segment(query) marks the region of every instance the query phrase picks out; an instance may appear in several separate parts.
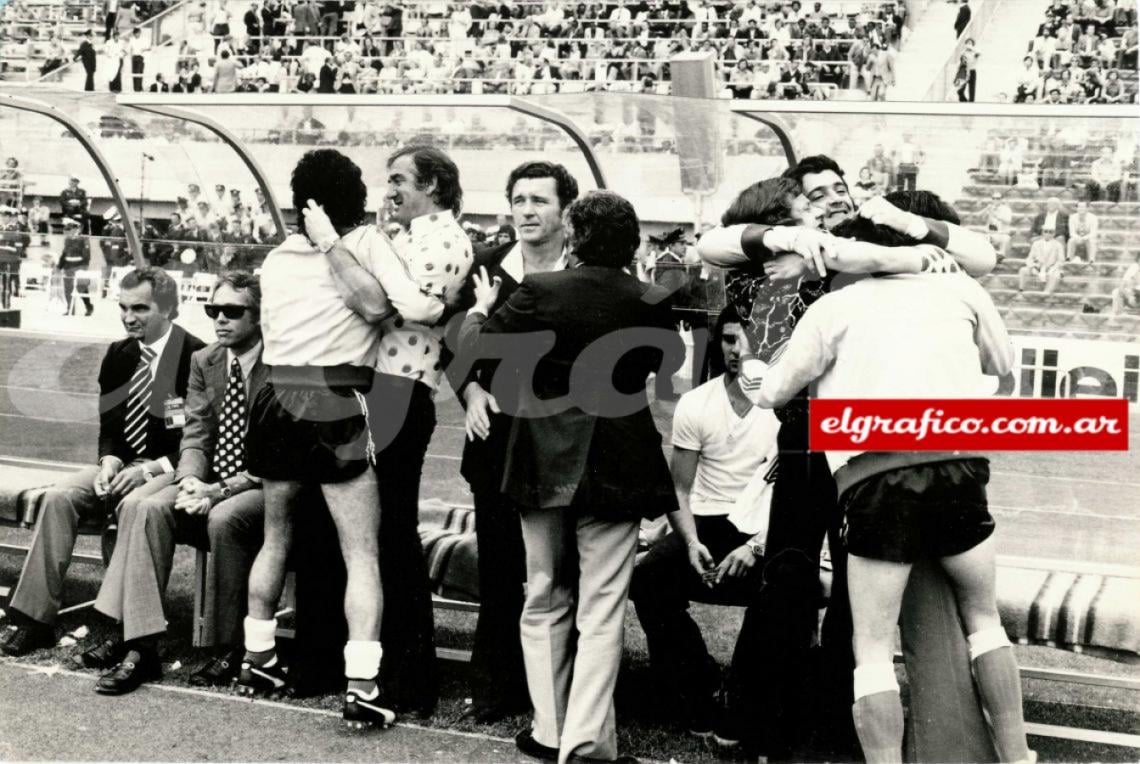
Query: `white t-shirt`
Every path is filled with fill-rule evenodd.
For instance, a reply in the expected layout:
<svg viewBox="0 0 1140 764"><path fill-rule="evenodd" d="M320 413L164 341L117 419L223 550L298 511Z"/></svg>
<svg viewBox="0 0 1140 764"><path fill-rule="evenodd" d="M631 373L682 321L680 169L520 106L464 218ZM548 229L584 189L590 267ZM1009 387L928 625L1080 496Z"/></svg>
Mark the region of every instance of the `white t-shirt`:
<svg viewBox="0 0 1140 764"><path fill-rule="evenodd" d="M700 456L690 495L690 506L694 515L708 516L727 515L733 510L738 498L753 477L771 455L779 427L779 421L771 410L752 407L743 418L737 415L730 401L723 376L718 376L683 395L676 406L673 421L673 446L699 452Z"/></svg>

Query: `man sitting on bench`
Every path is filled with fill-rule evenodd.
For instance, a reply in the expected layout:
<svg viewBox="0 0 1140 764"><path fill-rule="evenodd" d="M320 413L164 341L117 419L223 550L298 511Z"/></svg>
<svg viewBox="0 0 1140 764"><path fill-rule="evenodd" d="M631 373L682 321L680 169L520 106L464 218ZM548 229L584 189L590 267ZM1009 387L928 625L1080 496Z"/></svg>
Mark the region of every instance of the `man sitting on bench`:
<svg viewBox="0 0 1140 764"><path fill-rule="evenodd" d="M7 655L18 656L55 643L52 625L60 609L64 579L82 520L100 521L132 490L174 470L171 459L177 455L182 432L182 408L187 389L191 355L205 344L171 321L178 315L179 297L176 282L160 268L142 268L129 272L120 283L119 308L128 337L109 345L100 369L98 466L88 466L44 491L39 499L35 535L8 610L16 627L5 634L0 647Z"/></svg>
<svg viewBox="0 0 1140 764"><path fill-rule="evenodd" d="M226 685L237 676L242 656L242 618L246 612L248 572L262 540L264 502L260 482L245 472L244 434L249 422L249 402L264 384L268 373L261 361L260 288L257 277L240 271L222 275L205 310L213 322L218 341L192 356L185 421L177 472L160 475L132 492L120 503L118 540L94 607L118 623L114 636L77 655L77 662L87 668L112 669L98 680L95 690L101 694L122 695L162 676L156 641L167 628L162 599L172 567L176 543L181 542L212 550L208 579L212 588L205 601L213 604L213 642L217 647L216 656L191 676L191 683L199 686Z"/></svg>
<svg viewBox="0 0 1140 764"><path fill-rule="evenodd" d="M758 727L754 719L743 725L732 708L726 717L715 701L721 685L719 667L709 655L699 630L688 614L690 600L729 605L749 605L762 584L764 531L755 526L755 513L738 514L734 509L756 476L774 479L779 421L773 413L751 406L738 384L740 357L749 349L741 319L730 306L719 315L709 346L711 379L682 396L674 413L671 470L681 509L667 516L675 531L654 545L634 570L630 595L647 639L651 665L666 687L692 733L705 738L715 733L725 748L739 743L742 727ZM734 656L729 683L739 687L737 660ZM761 508L763 528L767 525L766 511Z"/></svg>

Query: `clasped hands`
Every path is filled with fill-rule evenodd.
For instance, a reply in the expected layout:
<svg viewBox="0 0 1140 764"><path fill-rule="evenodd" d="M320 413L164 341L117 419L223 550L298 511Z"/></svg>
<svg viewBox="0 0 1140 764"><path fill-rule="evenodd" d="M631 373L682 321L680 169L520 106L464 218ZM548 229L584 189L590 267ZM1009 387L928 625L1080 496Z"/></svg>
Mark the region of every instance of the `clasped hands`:
<svg viewBox="0 0 1140 764"><path fill-rule="evenodd" d="M217 484L209 484L192 476L184 479L179 483L179 491L175 501L174 509L186 512L187 515L207 514L210 510L221 498L221 487Z"/></svg>
<svg viewBox="0 0 1140 764"><path fill-rule="evenodd" d="M705 586L711 589L718 585L727 577L740 578L746 575L756 563L756 558L749 546L741 545L725 556L718 566L705 545L698 541L693 541L686 547L691 567L697 572Z"/></svg>

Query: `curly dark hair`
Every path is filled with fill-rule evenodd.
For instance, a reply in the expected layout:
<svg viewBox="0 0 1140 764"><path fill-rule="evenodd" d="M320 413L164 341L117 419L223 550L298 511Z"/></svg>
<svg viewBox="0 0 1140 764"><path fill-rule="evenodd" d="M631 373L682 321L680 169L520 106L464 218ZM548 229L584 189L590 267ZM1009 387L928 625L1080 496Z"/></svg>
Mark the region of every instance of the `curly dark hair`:
<svg viewBox="0 0 1140 764"><path fill-rule="evenodd" d="M436 186L433 198L438 207L451 210L457 218L461 213L463 196L458 168L452 159L443 151L433 146L413 144L402 147L389 156L386 164L389 168L399 159L404 156L411 156L415 168L417 189L425 189L434 179Z"/></svg>
<svg viewBox="0 0 1140 764"><path fill-rule="evenodd" d="M148 266L141 268L137 268L126 273L120 281L120 289L134 289L144 283L151 284L153 300L161 312L169 311L169 319L172 320L178 317L180 304L178 284L164 269Z"/></svg>
<svg viewBox="0 0 1140 764"><path fill-rule="evenodd" d="M544 161L529 161L518 166L510 173L506 186L506 198L510 202L515 185L520 179L551 178L555 181L560 208L564 209L571 203L578 198L579 190L576 180L563 165Z"/></svg>
<svg viewBox="0 0 1140 764"><path fill-rule="evenodd" d="M571 242L572 251L583 264L621 269L629 265L641 244L639 221L632 204L623 197L613 192L598 190L590 192L573 202L566 210L566 217L573 231Z"/></svg>
<svg viewBox="0 0 1140 764"><path fill-rule="evenodd" d="M366 213L367 188L363 180L361 169L348 157L333 149L318 149L306 152L293 170L291 184L293 205L297 213L297 224L299 233L307 235L303 212L310 198L321 205L338 231L344 231L355 227L364 221Z"/></svg>
<svg viewBox="0 0 1140 764"><path fill-rule="evenodd" d="M721 223L725 226L747 223L774 225L782 225L793 224L791 202L801 192L798 182L788 177L780 176L755 183L742 190L722 216Z"/></svg>
<svg viewBox="0 0 1140 764"><path fill-rule="evenodd" d="M783 177L792 179L798 184L802 185L803 178L808 174L816 174L830 170L840 177L846 186L846 180L844 172L833 158L824 155L812 155L800 159L795 166L791 167L783 173Z"/></svg>

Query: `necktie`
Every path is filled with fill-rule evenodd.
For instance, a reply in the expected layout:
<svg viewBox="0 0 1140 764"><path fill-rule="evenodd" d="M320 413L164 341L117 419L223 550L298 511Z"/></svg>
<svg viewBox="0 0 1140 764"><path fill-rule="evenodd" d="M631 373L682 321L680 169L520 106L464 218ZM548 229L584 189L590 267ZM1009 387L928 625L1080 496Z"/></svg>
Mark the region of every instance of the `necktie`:
<svg viewBox="0 0 1140 764"><path fill-rule="evenodd" d="M147 436L147 414L152 391L152 378L150 366L155 356L155 350L145 345L140 345L140 361L130 380L125 425L125 437L128 444L132 449L136 457L141 458L145 451Z"/></svg>
<svg viewBox="0 0 1140 764"><path fill-rule="evenodd" d="M244 427L246 408L246 396L244 378L238 358L234 358L230 367L230 371L224 395L218 433L218 438L213 457L213 470L219 480L224 480L234 475L244 467Z"/></svg>

